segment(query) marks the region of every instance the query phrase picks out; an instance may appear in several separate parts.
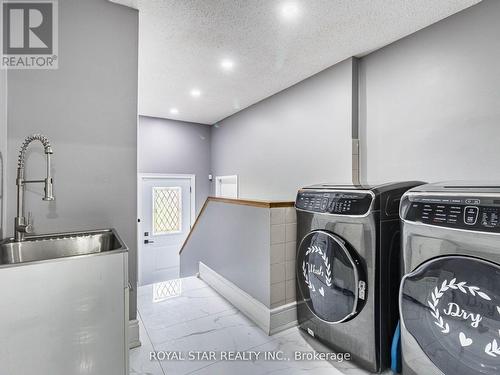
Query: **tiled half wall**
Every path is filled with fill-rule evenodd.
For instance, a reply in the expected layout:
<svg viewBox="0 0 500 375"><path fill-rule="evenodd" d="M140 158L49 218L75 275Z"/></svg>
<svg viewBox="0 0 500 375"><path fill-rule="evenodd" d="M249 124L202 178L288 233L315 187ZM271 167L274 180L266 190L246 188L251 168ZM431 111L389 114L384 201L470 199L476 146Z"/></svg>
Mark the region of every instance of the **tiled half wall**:
<svg viewBox="0 0 500 375"><path fill-rule="evenodd" d="M294 206L284 208L270 208L270 268L271 308L275 308L287 304L296 302L295 279L296 237L296 214Z"/></svg>

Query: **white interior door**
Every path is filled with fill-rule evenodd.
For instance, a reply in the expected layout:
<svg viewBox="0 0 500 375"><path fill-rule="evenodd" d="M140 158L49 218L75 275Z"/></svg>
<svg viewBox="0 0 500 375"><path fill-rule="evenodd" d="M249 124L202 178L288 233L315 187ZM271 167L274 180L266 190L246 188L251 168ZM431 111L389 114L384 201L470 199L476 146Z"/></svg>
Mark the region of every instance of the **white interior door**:
<svg viewBox="0 0 500 375"><path fill-rule="evenodd" d="M139 266L139 284L144 285L179 278L179 251L190 230L191 223L192 205L191 195L192 193L191 178L153 178L143 177L141 183L141 230L140 234L141 238L139 254L140 259Z"/></svg>

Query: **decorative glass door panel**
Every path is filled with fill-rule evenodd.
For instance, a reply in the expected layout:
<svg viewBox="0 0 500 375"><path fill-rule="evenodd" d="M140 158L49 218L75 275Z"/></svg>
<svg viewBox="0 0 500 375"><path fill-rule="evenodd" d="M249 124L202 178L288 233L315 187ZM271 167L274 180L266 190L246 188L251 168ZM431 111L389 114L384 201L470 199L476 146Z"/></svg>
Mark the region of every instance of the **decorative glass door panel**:
<svg viewBox="0 0 500 375"><path fill-rule="evenodd" d="M152 189L153 209L153 230L152 232L154 236L159 235L172 234L181 232L182 228L182 190L180 186L176 186L174 187L155 187Z"/></svg>

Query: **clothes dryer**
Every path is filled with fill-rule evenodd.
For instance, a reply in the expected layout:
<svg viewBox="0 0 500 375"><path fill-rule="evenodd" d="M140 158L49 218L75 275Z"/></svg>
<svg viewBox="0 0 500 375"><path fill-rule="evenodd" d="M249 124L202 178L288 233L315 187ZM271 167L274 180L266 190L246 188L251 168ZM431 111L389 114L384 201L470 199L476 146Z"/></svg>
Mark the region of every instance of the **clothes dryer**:
<svg viewBox="0 0 500 375"><path fill-rule="evenodd" d="M402 221L402 248L404 269L406 273L401 283L400 296L401 338L404 374L433 375L489 375L500 375L500 184L489 184L458 182L447 182L420 186L407 192L402 199L400 213Z"/></svg>

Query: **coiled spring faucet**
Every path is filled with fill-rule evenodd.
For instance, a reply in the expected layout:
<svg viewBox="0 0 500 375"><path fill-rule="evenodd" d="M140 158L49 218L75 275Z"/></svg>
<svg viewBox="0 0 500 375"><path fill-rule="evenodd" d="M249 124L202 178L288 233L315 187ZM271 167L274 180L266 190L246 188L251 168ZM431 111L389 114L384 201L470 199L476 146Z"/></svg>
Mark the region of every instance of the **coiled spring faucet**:
<svg viewBox="0 0 500 375"><path fill-rule="evenodd" d="M51 156L53 153L50 142L45 136L38 134L34 134L27 137L22 144L19 155L18 163L16 184L17 186L17 215L15 219L15 240L19 242L25 240L25 235L33 232L31 212L26 219L25 215L24 200L25 185L31 183L44 183L45 185L43 201L52 201L55 199L53 195L53 181L51 175ZM25 162L26 152L29 146L34 141L40 141L44 147L44 151L46 156L46 178L39 180L25 180Z"/></svg>

